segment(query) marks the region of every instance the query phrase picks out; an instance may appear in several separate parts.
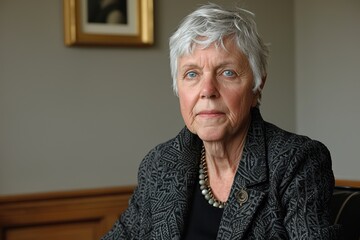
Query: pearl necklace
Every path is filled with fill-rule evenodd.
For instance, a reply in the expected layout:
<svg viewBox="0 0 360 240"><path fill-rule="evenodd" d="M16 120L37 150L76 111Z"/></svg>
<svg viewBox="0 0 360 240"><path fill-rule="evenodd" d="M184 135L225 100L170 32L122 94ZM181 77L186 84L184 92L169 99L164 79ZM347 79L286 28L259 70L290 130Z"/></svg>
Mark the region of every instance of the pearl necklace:
<svg viewBox="0 0 360 240"><path fill-rule="evenodd" d="M220 208L224 208L226 204L227 203L216 199L212 192L212 190L209 183L208 173L207 172L206 158L205 149L203 145L201 153L201 157L199 173L199 179L200 189L202 194L208 202L208 203L214 207Z"/></svg>

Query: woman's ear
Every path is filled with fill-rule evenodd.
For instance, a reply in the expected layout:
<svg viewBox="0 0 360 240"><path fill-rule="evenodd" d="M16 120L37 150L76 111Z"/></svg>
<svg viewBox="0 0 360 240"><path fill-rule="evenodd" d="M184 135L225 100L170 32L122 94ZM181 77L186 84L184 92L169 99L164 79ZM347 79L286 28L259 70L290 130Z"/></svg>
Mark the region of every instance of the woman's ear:
<svg viewBox="0 0 360 240"><path fill-rule="evenodd" d="M267 75L265 75L262 79L262 81L258 89L256 90L255 95L254 101L253 103L253 107L258 106L260 106L261 102L262 94L262 90L264 86L266 81Z"/></svg>
<svg viewBox="0 0 360 240"><path fill-rule="evenodd" d="M261 82L260 86L261 91L264 87L267 77L267 75L266 75L262 77L262 84Z"/></svg>
<svg viewBox="0 0 360 240"><path fill-rule="evenodd" d="M261 79L261 83L259 87L260 93L264 88L265 84L267 75L263 76Z"/></svg>

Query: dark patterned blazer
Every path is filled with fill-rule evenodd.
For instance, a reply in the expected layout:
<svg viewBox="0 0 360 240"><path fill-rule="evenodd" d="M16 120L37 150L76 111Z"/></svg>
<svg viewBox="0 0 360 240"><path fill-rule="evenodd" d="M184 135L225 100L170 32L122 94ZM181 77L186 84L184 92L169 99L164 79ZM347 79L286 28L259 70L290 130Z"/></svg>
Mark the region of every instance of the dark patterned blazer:
<svg viewBox="0 0 360 240"><path fill-rule="evenodd" d="M330 154L326 147L321 143L308 138L287 132L263 120L258 109L254 108L252 112L252 119L242 156L227 203L223 213L217 236L217 240L251 239L337 239L338 226L330 226L328 209L334 183ZM202 141L185 127L175 138L159 145L149 152L140 165L138 176L138 185L129 203L128 209L123 213L110 232L104 236L102 240L119 239L138 239L145 240L149 239L160 240L180 239L185 228L192 197L198 176L198 170ZM248 200L240 206L238 199L239 189L245 189L248 194Z"/></svg>

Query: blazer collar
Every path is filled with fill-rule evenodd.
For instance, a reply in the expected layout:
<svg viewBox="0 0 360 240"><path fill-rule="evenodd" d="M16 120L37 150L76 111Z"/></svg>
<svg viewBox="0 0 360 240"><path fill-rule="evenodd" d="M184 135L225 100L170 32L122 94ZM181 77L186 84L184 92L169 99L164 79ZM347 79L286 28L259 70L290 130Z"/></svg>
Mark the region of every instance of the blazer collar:
<svg viewBox="0 0 360 240"><path fill-rule="evenodd" d="M218 239L242 239L246 231L251 224L256 211L265 198L266 194L259 186L263 183L268 182L268 168L266 156L266 152L264 126L264 122L258 109L255 108L251 110L252 121L248 133L242 156L229 197L227 206L225 207L224 212L218 233Z"/></svg>
<svg viewBox="0 0 360 240"><path fill-rule="evenodd" d="M259 109L253 108L251 112L252 121L248 132L247 137L245 144L241 161L240 161L234 183L235 183L235 187L241 186L250 187L259 184L268 180L268 165L266 155L266 145L264 127L264 122L260 114Z"/></svg>

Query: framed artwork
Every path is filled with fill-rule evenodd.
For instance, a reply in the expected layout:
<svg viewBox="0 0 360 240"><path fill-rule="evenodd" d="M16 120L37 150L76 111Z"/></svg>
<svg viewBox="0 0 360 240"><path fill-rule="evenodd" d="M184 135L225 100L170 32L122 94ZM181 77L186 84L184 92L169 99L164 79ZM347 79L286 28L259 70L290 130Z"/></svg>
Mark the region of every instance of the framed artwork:
<svg viewBox="0 0 360 240"><path fill-rule="evenodd" d="M63 0L64 26L64 37L65 45L70 46L82 45L123 46L148 46L153 44L153 34L154 30L153 15L153 0Z"/></svg>

